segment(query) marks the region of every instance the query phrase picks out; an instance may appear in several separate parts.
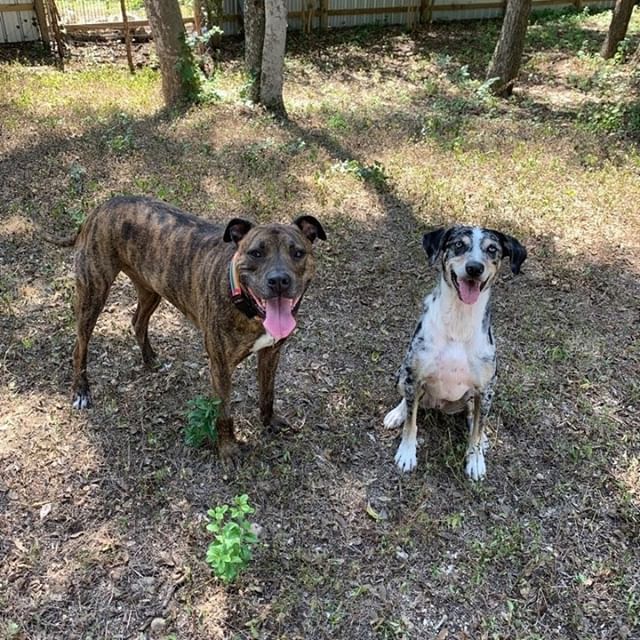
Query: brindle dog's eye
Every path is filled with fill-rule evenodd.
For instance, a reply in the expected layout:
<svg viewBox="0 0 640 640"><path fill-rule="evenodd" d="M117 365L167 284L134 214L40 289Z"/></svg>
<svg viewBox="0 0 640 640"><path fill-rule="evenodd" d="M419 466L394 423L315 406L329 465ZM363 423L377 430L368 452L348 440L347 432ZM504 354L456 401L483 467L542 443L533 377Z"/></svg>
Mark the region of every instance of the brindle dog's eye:
<svg viewBox="0 0 640 640"><path fill-rule="evenodd" d="M294 259L299 260L303 258L306 254L305 250L297 249L293 251L293 255Z"/></svg>
<svg viewBox="0 0 640 640"><path fill-rule="evenodd" d="M258 259L263 257L263 252L257 249L253 249L253 250L248 251L248 255L254 258Z"/></svg>

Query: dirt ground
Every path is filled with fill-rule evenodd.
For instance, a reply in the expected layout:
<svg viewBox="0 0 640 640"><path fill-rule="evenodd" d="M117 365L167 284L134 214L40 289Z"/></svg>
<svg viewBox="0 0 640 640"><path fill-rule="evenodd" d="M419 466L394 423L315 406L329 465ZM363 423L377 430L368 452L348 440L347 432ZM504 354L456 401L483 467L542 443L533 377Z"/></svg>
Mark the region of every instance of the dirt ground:
<svg viewBox="0 0 640 640"><path fill-rule="evenodd" d="M495 25L431 26L415 33L367 30L291 42L286 98L291 120L284 124L226 94L220 102L172 115L160 111L158 75L129 80L96 64L112 57L122 67L121 51L93 45L74 48L65 76L20 53L4 51L0 77L6 89L2 105L0 275L0 639L319 639L412 638L640 639L640 339L640 159L634 138L579 128L581 110L604 77L569 46L531 49L515 99L506 104L472 101L466 74L476 75L490 54ZM89 370L96 407L81 414L69 402L70 358L74 340L72 252L42 242L38 227L63 235L93 206L116 193L151 194L221 223L236 215L287 221L303 210L322 220L329 240L317 246L318 270L279 368L275 403L293 425L288 432L267 436L259 425L253 359L245 362L234 378L233 405L239 437L247 443L247 455L238 471L221 470L214 452L184 445L186 402L208 391L208 372L199 332L165 302L151 320L151 338L165 365L158 372L145 371L130 328L136 295L125 277L118 278L91 342ZM500 376L489 426L488 478L474 485L463 476L464 426L459 419L420 413L418 470L402 476L392 464L400 434L385 430L381 420L398 399L393 381L425 295L435 282L419 243L425 229L459 220L495 227L518 236L530 252L519 278L504 270L493 295ZM234 585L220 584L206 563L206 510L246 492L261 530L253 561ZM234 43L222 54L221 92L238 83L239 49ZM577 35L597 41L605 20ZM140 48L139 61L145 69L151 53Z"/></svg>

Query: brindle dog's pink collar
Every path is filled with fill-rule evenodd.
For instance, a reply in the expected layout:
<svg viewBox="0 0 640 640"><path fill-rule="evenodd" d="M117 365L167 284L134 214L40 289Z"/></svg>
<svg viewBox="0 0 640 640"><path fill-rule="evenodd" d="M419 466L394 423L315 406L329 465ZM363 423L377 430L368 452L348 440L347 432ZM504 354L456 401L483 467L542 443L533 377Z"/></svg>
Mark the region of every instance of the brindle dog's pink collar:
<svg viewBox="0 0 640 640"><path fill-rule="evenodd" d="M240 280L236 265L237 253L235 253L229 264L229 279L230 293L232 301L237 308L249 318L253 318L257 316L264 318L264 312L254 302L250 297L246 295L241 286Z"/></svg>

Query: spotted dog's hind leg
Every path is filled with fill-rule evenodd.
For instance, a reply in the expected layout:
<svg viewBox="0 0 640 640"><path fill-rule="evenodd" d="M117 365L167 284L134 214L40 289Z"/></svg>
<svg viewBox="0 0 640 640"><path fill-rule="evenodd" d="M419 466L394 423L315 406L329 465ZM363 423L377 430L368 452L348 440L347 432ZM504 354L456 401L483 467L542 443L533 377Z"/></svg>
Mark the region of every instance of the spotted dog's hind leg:
<svg viewBox="0 0 640 640"><path fill-rule="evenodd" d="M416 451L417 447L417 413L424 390L421 383L417 380L411 367L406 365L403 369L399 386L404 396L403 402L390 413L395 413L394 418L398 417L401 411L404 410L404 425L402 435L402 439L395 456L395 461L399 469L404 472L412 471L417 465Z"/></svg>
<svg viewBox="0 0 640 640"><path fill-rule="evenodd" d="M494 390L496 377L495 374L491 380L485 388L482 395L480 411L481 411L482 430L480 444L483 453L486 453L490 445L489 441L484 430L484 422L490 411L495 391Z"/></svg>

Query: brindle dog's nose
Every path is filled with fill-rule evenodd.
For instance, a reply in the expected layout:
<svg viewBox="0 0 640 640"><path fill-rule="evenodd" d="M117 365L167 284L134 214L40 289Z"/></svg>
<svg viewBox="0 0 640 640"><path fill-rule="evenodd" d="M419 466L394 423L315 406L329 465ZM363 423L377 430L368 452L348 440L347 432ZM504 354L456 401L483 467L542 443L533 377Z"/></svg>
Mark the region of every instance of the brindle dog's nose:
<svg viewBox="0 0 640 640"><path fill-rule="evenodd" d="M281 295L285 293L289 290L291 283L291 278L286 272L280 271L272 271L267 276L267 283L270 289L276 294Z"/></svg>
<svg viewBox="0 0 640 640"><path fill-rule="evenodd" d="M471 261L466 264L465 268L467 275L473 278L477 278L477 277L481 276L484 271L484 266L482 263L475 261Z"/></svg>

